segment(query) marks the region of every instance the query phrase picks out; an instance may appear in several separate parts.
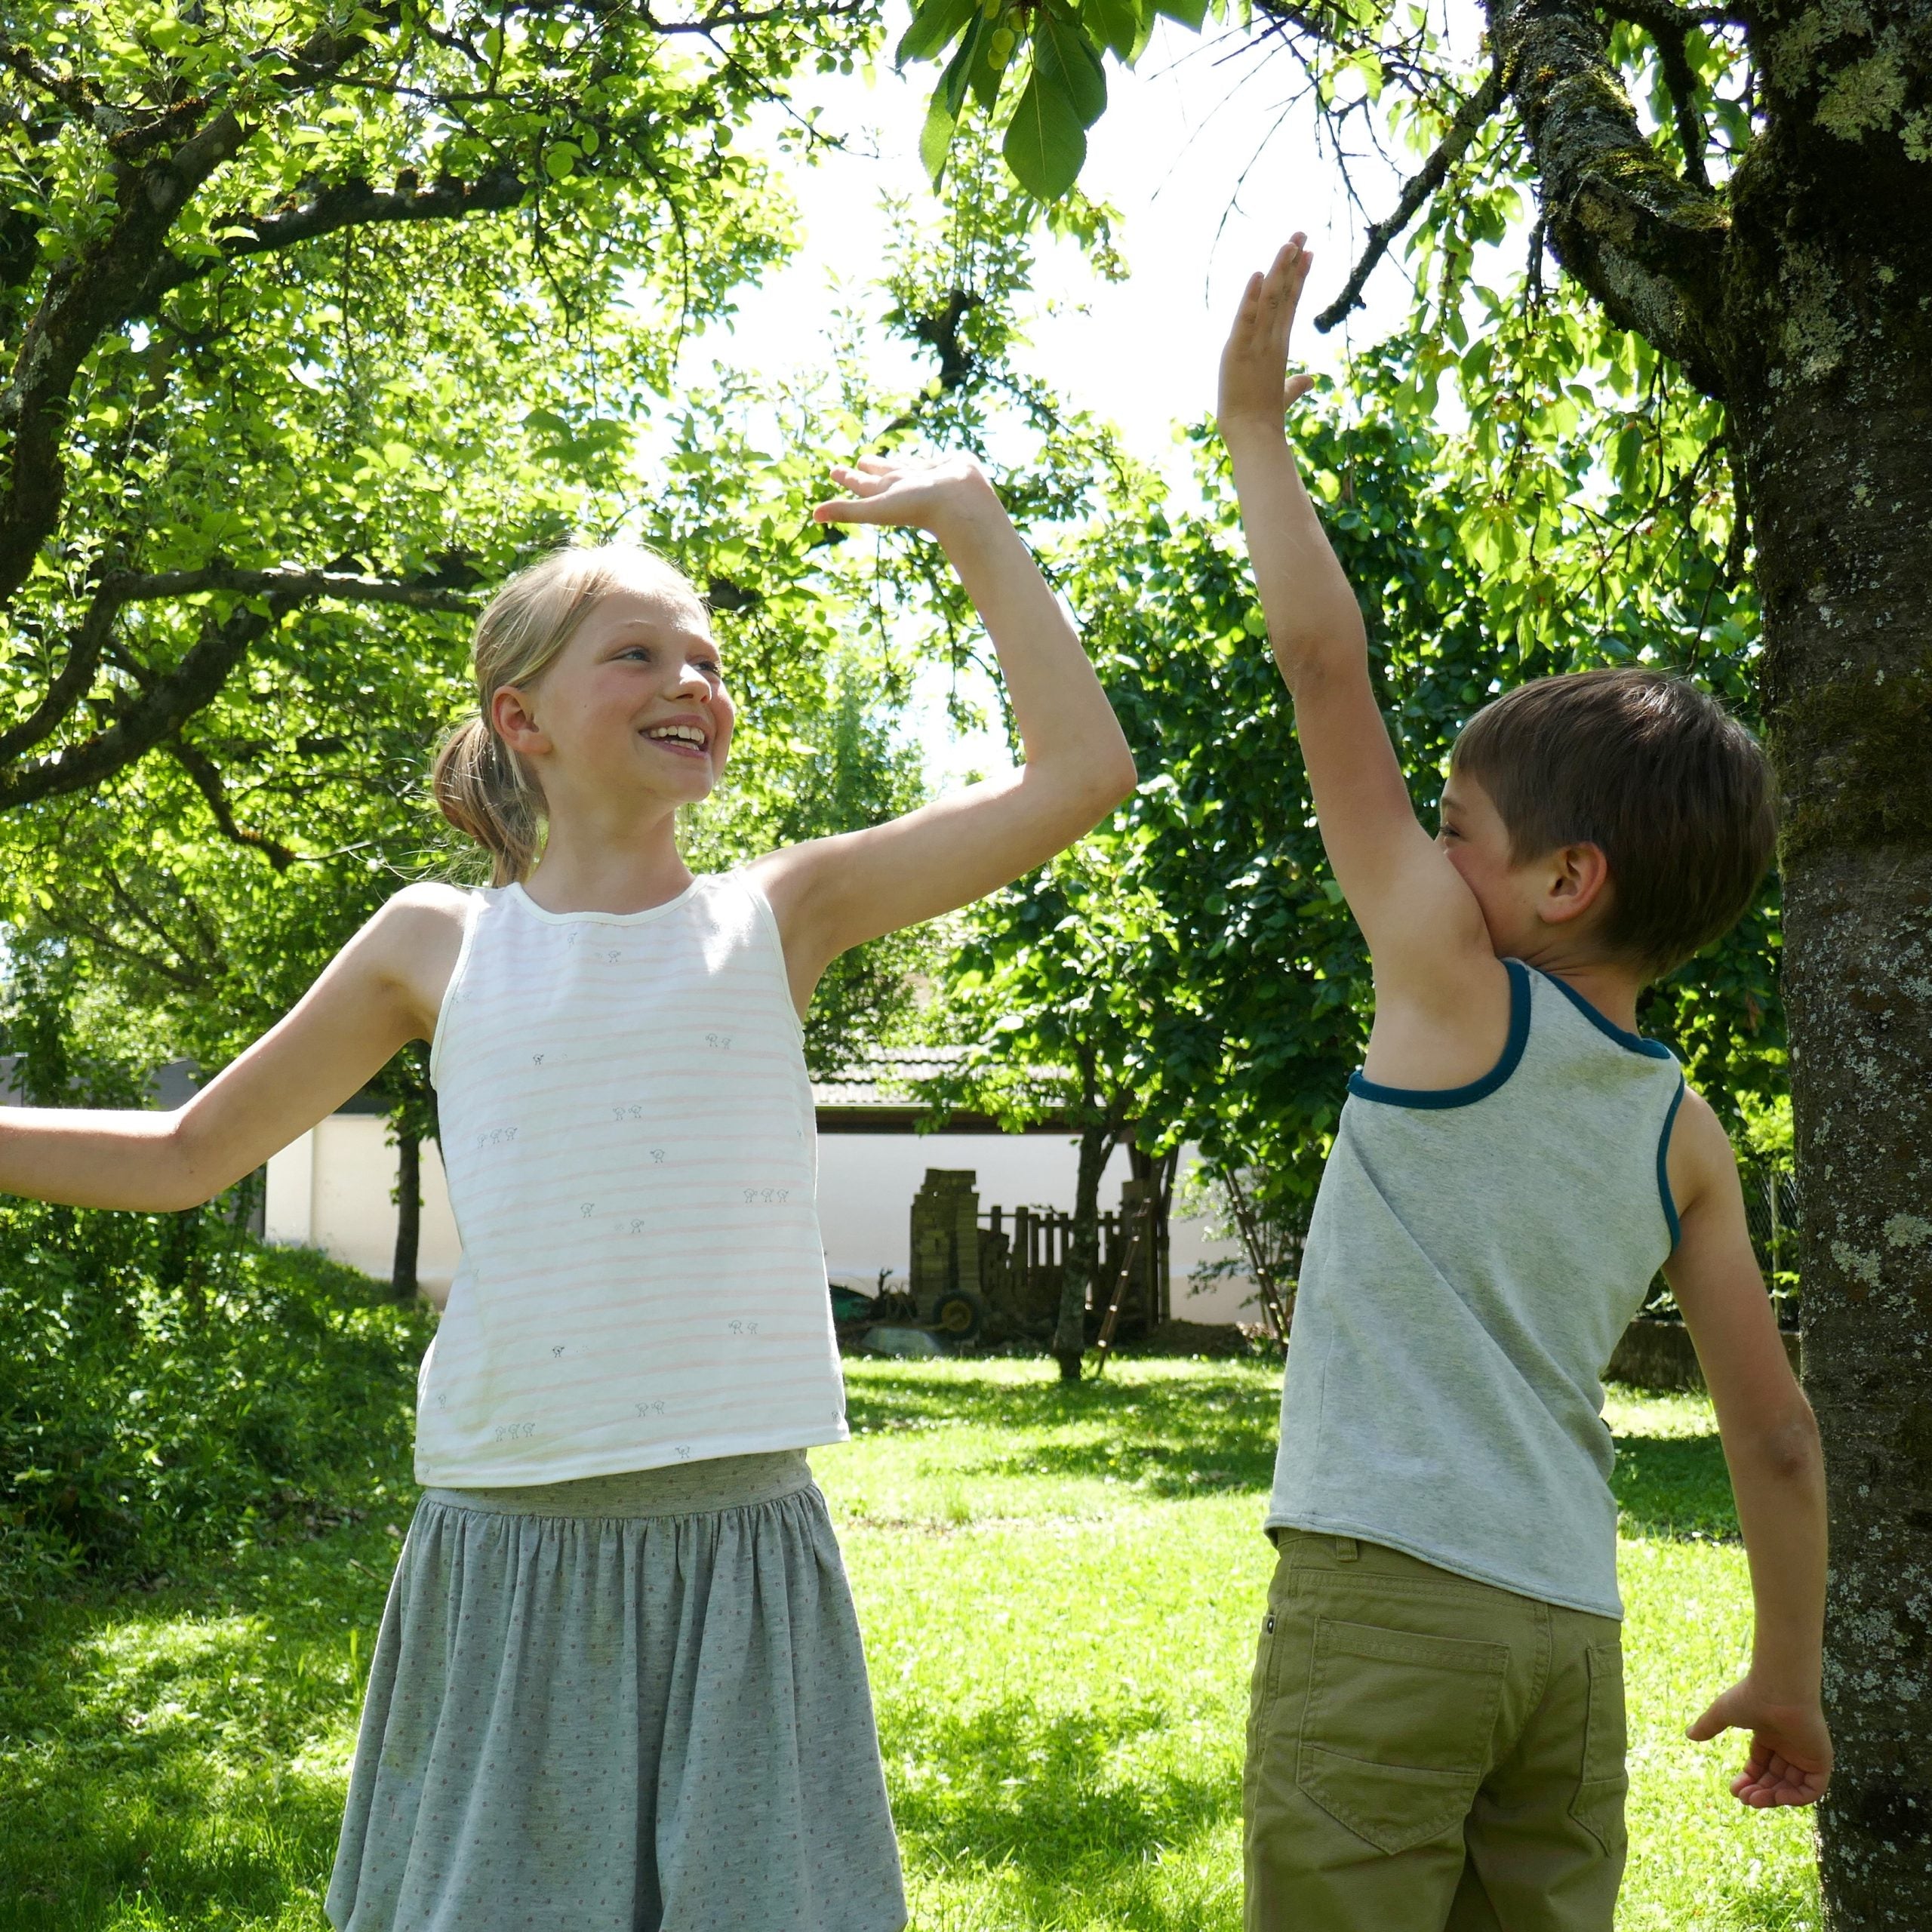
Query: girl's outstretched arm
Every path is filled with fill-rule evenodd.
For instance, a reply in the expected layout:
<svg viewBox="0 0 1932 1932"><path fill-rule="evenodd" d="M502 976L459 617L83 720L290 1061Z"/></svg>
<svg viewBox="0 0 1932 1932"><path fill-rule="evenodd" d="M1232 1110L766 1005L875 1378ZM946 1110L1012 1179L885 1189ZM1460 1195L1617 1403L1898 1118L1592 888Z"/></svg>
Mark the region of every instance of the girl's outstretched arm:
<svg viewBox="0 0 1932 1932"><path fill-rule="evenodd" d="M921 527L940 540L984 623L998 655L1026 761L1014 773L964 789L883 825L786 849L761 862L756 872L780 920L795 999L801 1011L826 964L849 947L964 905L1027 872L1084 835L1133 790L1137 773L1123 734L1077 635L977 464L957 455L934 463L863 457L857 469L834 468L833 476L851 494L817 507L817 521Z"/></svg>
<svg viewBox="0 0 1932 1932"><path fill-rule="evenodd" d="M409 887L390 900L345 946L294 1008L186 1104L174 1112L0 1107L0 1192L78 1206L156 1211L180 1210L207 1201L231 1186L357 1093L409 1039L429 1037L462 940L463 897L448 886Z"/></svg>

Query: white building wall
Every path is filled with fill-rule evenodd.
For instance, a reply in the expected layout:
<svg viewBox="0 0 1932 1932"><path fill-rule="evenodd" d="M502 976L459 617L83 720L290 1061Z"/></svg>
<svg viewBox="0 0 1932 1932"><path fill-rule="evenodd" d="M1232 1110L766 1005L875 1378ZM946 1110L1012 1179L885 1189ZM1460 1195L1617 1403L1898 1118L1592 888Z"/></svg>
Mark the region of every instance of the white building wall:
<svg viewBox="0 0 1932 1932"><path fill-rule="evenodd" d="M377 1115L341 1113L330 1116L270 1159L263 1223L267 1240L315 1247L370 1275L386 1278L392 1269L399 1210L392 1196L398 1179L398 1149L386 1138L385 1121ZM418 1269L420 1283L440 1303L450 1286L461 1251L438 1147L426 1140L421 1146L422 1215Z"/></svg>
<svg viewBox="0 0 1932 1932"><path fill-rule="evenodd" d="M974 1171L981 1207L1073 1208L1077 1176L1077 1142L1053 1135L827 1134L820 1137L819 1214L830 1275L871 1291L882 1270L902 1278L909 1270L910 1204L928 1167ZM391 1272L396 1230L397 1149L386 1141L380 1116L338 1113L277 1154L269 1161L264 1232L270 1241L314 1246L379 1279ZM1238 1276L1218 1282L1206 1294L1190 1294L1189 1272L1199 1263L1235 1251L1208 1238L1203 1223L1175 1216L1171 1230L1173 1313L1180 1318L1205 1322L1259 1319L1249 1283ZM423 1222L418 1279L435 1300L445 1298L461 1252L438 1149L427 1142L422 1147ZM1117 1151L1102 1178L1102 1206L1114 1208L1131 1169L1125 1150ZM1191 1147L1183 1155L1183 1176L1195 1159Z"/></svg>

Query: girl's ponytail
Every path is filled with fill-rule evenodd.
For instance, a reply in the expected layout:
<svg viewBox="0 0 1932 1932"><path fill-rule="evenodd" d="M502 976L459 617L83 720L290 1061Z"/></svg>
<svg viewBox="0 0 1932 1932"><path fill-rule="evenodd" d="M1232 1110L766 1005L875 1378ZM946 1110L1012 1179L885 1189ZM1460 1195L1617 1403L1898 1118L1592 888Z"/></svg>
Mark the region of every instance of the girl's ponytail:
<svg viewBox="0 0 1932 1932"><path fill-rule="evenodd" d="M494 698L499 689L533 683L561 652L589 611L613 589L644 587L701 602L689 581L666 560L638 546L568 547L553 552L507 581L478 619L472 654L479 710L454 730L435 754L432 779L432 795L445 819L492 854L494 887L521 881L535 862L545 814L542 789L497 734L489 719Z"/></svg>
<svg viewBox="0 0 1932 1932"><path fill-rule="evenodd" d="M450 735L436 753L431 781L435 802L448 822L490 851L493 861L492 885L499 888L523 878L534 860L539 835L541 794L525 779L515 759L480 714L472 717Z"/></svg>

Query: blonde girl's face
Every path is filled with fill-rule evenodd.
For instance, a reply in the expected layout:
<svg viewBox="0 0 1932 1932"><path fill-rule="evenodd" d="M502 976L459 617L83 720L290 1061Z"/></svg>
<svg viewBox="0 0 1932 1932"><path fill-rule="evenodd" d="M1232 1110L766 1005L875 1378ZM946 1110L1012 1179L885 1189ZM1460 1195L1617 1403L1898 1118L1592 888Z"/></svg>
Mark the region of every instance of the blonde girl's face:
<svg viewBox="0 0 1932 1932"><path fill-rule="evenodd" d="M627 795L675 804L706 798L724 774L736 710L724 681L722 662L701 608L675 585L646 583L606 594L585 618L559 655L525 686L500 688L492 701L493 720L506 743L531 762L553 809L573 790L604 802Z"/></svg>

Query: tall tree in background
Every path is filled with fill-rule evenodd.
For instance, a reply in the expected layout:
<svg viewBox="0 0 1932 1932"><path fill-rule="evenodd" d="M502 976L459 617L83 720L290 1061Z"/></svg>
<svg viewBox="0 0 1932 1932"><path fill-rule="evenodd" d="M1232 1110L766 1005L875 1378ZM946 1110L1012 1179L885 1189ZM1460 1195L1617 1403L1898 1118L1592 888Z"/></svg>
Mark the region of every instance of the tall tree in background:
<svg viewBox="0 0 1932 1932"><path fill-rule="evenodd" d="M613 488L652 391L663 392L685 332L729 310L732 291L785 251L789 218L766 169L733 144L736 131L798 66L863 55L873 30L860 0L751 10L701 4L676 17L592 4L245 4L211 12L194 0L118 0L75 9L43 1L13 11L1 35L0 334L11 366L0 394L0 598L9 644L0 675L0 809L87 790L156 751L179 763L227 832L229 763L194 723L251 660L271 678L355 632L298 622L318 602L406 612L460 610L466 586L571 527L581 486Z"/></svg>
<svg viewBox="0 0 1932 1932"><path fill-rule="evenodd" d="M1932 1922L1932 672L1925 650L1932 589L1932 5L1918 0L1484 0L1486 42L1472 66L1420 5L1246 2L1213 10L1300 64L1342 143L1383 122L1421 156L1321 324L1347 314L1378 260L1407 230L1436 340L1431 377L1450 371L1496 439L1496 515L1534 534L1558 514L1535 450L1539 412L1615 361L1641 358L1652 385L1686 389L1711 404L1706 468L1727 470L1740 501L1736 561L1751 543L1762 612L1761 712L1784 793L1785 975L1804 1222L1805 1380L1826 1439L1834 1532L1826 1694L1840 1764L1820 1821L1827 1919L1833 1927L1918 1927ZM1199 26L1208 0L1042 0L1026 5L921 0L901 54L946 62L928 128L928 162L939 169L971 94L1004 121L1004 151L1021 181L1048 200L1071 186L1106 98L1106 57L1137 58L1160 13ZM1530 270L1515 289L1482 286L1478 245L1503 237L1527 192L1536 204ZM1546 247L1571 278L1540 341L1521 325L1537 308Z"/></svg>

